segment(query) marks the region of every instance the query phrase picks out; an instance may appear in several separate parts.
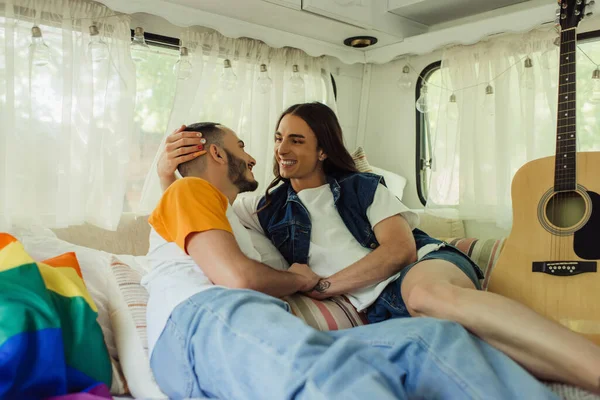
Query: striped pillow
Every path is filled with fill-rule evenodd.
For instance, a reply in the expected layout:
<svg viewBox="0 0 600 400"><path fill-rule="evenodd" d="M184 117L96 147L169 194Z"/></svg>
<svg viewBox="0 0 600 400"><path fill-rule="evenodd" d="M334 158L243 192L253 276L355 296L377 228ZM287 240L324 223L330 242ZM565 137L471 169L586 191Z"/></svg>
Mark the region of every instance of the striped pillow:
<svg viewBox="0 0 600 400"><path fill-rule="evenodd" d="M491 272L503 248L505 239L492 239L482 240L474 238L448 238L444 239L440 239L459 249L471 258L481 269L485 277L482 286L484 290L488 287L487 286Z"/></svg>
<svg viewBox="0 0 600 400"><path fill-rule="evenodd" d="M324 300L318 300L299 294L288 296L283 298L290 306L293 314L302 319L305 323L314 328L321 331L340 330L368 324L364 313L359 313L345 296L337 296Z"/></svg>
<svg viewBox="0 0 600 400"><path fill-rule="evenodd" d="M359 146L351 155L355 164L355 165L359 172L364 172L373 173L372 168L368 161L365 153L363 148Z"/></svg>
<svg viewBox="0 0 600 400"><path fill-rule="evenodd" d="M118 350L120 364L130 392L134 398L166 398L156 383L150 367L148 350L146 322L146 310L149 295L144 287L140 284L143 274L121 259L111 255L110 268L116 284L110 288L116 287L117 293L111 293L111 322L113 326L115 341Z"/></svg>

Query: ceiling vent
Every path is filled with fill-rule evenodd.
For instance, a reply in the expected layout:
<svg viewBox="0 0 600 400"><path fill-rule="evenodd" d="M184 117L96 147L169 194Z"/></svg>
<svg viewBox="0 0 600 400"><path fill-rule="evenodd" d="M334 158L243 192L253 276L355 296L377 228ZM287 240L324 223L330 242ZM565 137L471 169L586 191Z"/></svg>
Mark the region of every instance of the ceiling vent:
<svg viewBox="0 0 600 400"><path fill-rule="evenodd" d="M344 44L347 46L355 48L363 48L368 47L374 45L378 42L377 38L370 36L354 36L356 37L351 37L344 40Z"/></svg>

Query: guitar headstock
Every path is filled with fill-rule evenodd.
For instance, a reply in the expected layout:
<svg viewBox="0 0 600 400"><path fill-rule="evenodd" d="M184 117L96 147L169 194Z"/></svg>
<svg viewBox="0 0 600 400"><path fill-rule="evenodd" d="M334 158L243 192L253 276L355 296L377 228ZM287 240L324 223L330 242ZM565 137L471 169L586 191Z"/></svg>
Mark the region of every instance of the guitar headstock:
<svg viewBox="0 0 600 400"><path fill-rule="evenodd" d="M595 0L591 0L587 2L584 0L557 0L560 7L557 11L558 21L562 30L576 28L581 20L586 16L590 16L594 13L592 11L595 6Z"/></svg>

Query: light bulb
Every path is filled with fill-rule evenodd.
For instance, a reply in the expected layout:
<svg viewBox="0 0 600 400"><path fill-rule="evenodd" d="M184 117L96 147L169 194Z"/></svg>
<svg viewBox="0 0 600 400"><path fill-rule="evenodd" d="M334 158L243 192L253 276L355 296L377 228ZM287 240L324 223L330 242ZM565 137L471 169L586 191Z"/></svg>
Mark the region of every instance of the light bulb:
<svg viewBox="0 0 600 400"><path fill-rule="evenodd" d="M100 38L98 27L94 24L89 27L90 35L90 41L88 44L88 49L91 56L93 62L100 62L108 59L108 45Z"/></svg>
<svg viewBox="0 0 600 400"><path fill-rule="evenodd" d="M293 70L291 78L289 80L290 88L291 92L296 94L303 93L304 93L304 81L300 75L298 65L293 65Z"/></svg>
<svg viewBox="0 0 600 400"><path fill-rule="evenodd" d="M222 89L226 91L230 91L234 90L237 84L237 77L233 71L230 60L225 58L224 62L224 66L223 71L220 78L220 82Z"/></svg>
<svg viewBox="0 0 600 400"><path fill-rule="evenodd" d="M428 96L427 93L428 90L426 85L421 86L421 91L420 96L416 102L416 109L420 112L424 114L429 112Z"/></svg>
<svg viewBox="0 0 600 400"><path fill-rule="evenodd" d="M32 42L29 46L29 50L31 59L33 65L38 66L44 66L50 63L50 50L44 41L42 35L41 29L37 26L32 26Z"/></svg>
<svg viewBox="0 0 600 400"><path fill-rule="evenodd" d="M495 101L494 88L490 85L488 85L485 90L485 96L483 104L483 109L486 114L490 116L496 115L495 114Z"/></svg>
<svg viewBox="0 0 600 400"><path fill-rule="evenodd" d="M596 70L593 71L592 80L593 81L592 86L591 96L589 101L594 104L600 104L600 68L597 67Z"/></svg>
<svg viewBox="0 0 600 400"><path fill-rule="evenodd" d="M447 113L448 119L454 121L458 120L459 113L457 99L455 94L454 93L449 97L449 101L447 107Z"/></svg>
<svg viewBox="0 0 600 400"><path fill-rule="evenodd" d="M412 80L410 74L410 67L407 65L405 65L402 70L402 73L398 81L398 87L402 89L407 90L411 88L412 86Z"/></svg>
<svg viewBox="0 0 600 400"><path fill-rule="evenodd" d="M260 71L259 76L257 80L257 87L259 92L263 94L266 94L271 92L272 85L272 81L269 76L268 73L266 64L261 64L260 67Z"/></svg>
<svg viewBox="0 0 600 400"><path fill-rule="evenodd" d="M181 80L186 80L190 78L192 74L193 65L189 60L189 55L187 47L180 47L180 56L174 65L173 70L176 77Z"/></svg>
<svg viewBox="0 0 600 400"><path fill-rule="evenodd" d="M136 27L134 31L134 36L130 45L131 56L134 62L143 62L146 58L145 56L147 51L150 49L146 42L144 36L144 29L140 27Z"/></svg>
<svg viewBox="0 0 600 400"><path fill-rule="evenodd" d="M523 74L521 78L521 84L524 89L529 90L535 90L535 77L533 69L533 63L530 57L526 57L524 64L524 69Z"/></svg>

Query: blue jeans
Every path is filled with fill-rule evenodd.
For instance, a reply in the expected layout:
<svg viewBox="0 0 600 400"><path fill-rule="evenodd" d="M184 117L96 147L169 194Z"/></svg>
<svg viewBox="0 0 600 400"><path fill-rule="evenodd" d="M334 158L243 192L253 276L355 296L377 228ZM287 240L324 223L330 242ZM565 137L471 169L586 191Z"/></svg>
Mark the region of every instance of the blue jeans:
<svg viewBox="0 0 600 400"><path fill-rule="evenodd" d="M427 318L393 319L385 322L334 332L318 332L287 312L287 304L280 300L254 291L213 288L193 296L174 310L152 353L151 364L157 382L166 395L174 399L206 397L229 400L248 399L327 399L501 399L559 399L553 393L505 355L469 333L457 323Z"/></svg>

